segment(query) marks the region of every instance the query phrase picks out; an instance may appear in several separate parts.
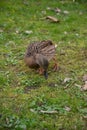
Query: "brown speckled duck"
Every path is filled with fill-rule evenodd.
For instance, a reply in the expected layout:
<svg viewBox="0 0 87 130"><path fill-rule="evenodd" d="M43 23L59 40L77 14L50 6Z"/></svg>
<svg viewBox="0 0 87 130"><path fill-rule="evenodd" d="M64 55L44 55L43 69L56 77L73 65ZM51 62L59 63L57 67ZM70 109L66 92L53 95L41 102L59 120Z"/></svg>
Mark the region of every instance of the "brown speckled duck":
<svg viewBox="0 0 87 130"><path fill-rule="evenodd" d="M51 42L53 41L47 40L48 41L43 40L45 41L37 42L30 43L25 54L25 55L24 59L27 66L29 66L29 68L31 68L38 69L39 67L39 71L40 75L42 72L47 80L48 75L47 70L49 65L49 61L52 59L56 60L55 59L54 57L55 55L55 45ZM57 69L57 63L55 63L55 69Z"/></svg>

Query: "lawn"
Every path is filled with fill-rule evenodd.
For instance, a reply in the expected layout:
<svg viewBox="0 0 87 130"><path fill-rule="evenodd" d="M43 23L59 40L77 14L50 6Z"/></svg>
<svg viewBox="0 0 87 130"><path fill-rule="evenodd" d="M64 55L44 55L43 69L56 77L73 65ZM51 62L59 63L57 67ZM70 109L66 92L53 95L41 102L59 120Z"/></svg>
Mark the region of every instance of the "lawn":
<svg viewBox="0 0 87 130"><path fill-rule="evenodd" d="M16 0L1 0L0 5L0 125L0 130L87 130L87 91L82 89L84 84L83 76L87 74L87 4L86 0L75 0L77 1L69 0ZM47 80L42 76L38 74L35 70L32 70L27 67L24 62L24 55L27 47L30 42L35 41L40 41L43 40L52 40L54 44L57 44L56 53L56 58L60 68L60 70L55 72L52 70L53 62L52 60L49 65L48 74L48 78ZM51 16L57 18L60 22L54 22L49 19L46 19L47 16ZM58 7L59 11L55 11Z"/></svg>

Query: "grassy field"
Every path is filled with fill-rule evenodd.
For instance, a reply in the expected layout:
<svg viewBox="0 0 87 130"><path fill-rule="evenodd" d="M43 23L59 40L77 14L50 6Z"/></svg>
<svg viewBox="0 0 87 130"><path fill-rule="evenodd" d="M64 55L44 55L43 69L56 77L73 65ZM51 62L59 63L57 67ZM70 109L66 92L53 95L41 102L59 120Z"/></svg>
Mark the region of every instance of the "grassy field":
<svg viewBox="0 0 87 130"><path fill-rule="evenodd" d="M0 3L0 105L0 130L87 130L87 91L82 91L81 87L84 85L83 79L83 75L87 74L87 3L85 0L82 2L78 0L77 2L72 0L30 0L2 0ZM35 41L39 41L42 40L52 40L54 44L57 44L58 46L56 50L56 56L60 69L58 72L53 72L52 68L53 64L53 60L50 64L48 72L49 73L48 80L45 80L43 76L41 76L33 70L32 70L25 66L24 59L24 55L27 47L30 42ZM54 23L49 20L45 19L46 16L52 16L58 18L60 22L58 23ZM62 11L58 13L54 9L58 8ZM43 113L44 110L47 113ZM48 112L53 112L51 114Z"/></svg>

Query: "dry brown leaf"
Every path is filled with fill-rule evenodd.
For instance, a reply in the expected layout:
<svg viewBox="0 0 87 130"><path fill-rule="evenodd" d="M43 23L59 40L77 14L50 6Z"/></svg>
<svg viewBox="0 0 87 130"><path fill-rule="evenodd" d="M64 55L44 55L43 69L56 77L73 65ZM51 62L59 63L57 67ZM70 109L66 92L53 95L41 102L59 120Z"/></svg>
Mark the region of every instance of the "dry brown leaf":
<svg viewBox="0 0 87 130"><path fill-rule="evenodd" d="M82 89L85 91L87 90L87 81L85 81L85 86L84 84Z"/></svg>
<svg viewBox="0 0 87 130"><path fill-rule="evenodd" d="M60 21L56 18L52 16L47 16L46 19L52 20L51 21L56 23Z"/></svg>

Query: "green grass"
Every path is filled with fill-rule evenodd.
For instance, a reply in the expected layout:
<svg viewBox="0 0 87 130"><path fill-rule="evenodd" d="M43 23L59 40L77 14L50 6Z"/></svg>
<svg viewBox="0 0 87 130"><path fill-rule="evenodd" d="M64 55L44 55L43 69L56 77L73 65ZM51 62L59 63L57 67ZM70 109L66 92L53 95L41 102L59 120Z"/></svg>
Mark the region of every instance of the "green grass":
<svg viewBox="0 0 87 130"><path fill-rule="evenodd" d="M0 129L3 130L25 130L23 129L30 130L86 130L87 124L87 91L81 91L81 88L78 86L82 86L84 83L82 80L83 75L87 73L87 1L79 1L73 2L69 0L60 1L54 0L35 0L28 1L26 0L8 0L6 1L4 0L0 2L0 104L1 102L0 109L0 120L1 124ZM59 72L53 72L52 69L53 62L51 62L48 71L49 75L48 80L45 80L43 76L38 75L35 71L30 69L25 66L23 58L27 47L30 42L40 40L47 40L48 38L58 45L56 52L56 57L58 61L60 68L61 68ZM48 20L42 19L49 15L57 17L60 21L60 23L53 23ZM56 7L60 8L62 12L58 16L58 14L51 10L47 10L48 6L55 9ZM58 114L44 114L40 113L41 110L50 111L58 110ZM63 82L66 77L67 77L72 79L63 84ZM69 14L64 15L63 11L65 10L69 11ZM30 30L33 32L30 34L26 34L26 30ZM71 109L68 112L67 107ZM33 112L30 110L33 109ZM86 116L86 119L83 117Z"/></svg>

